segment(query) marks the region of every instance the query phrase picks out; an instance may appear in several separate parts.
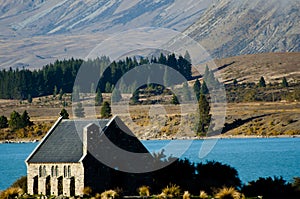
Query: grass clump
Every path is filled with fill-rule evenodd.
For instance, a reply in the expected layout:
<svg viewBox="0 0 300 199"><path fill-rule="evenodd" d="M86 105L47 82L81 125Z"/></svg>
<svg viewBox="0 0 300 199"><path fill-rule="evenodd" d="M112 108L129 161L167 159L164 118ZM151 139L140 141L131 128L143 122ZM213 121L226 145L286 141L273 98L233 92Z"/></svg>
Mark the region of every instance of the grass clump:
<svg viewBox="0 0 300 199"><path fill-rule="evenodd" d="M150 195L150 190L148 186L142 186L140 187L139 187L138 191L140 196L145 197L149 197Z"/></svg>
<svg viewBox="0 0 300 199"><path fill-rule="evenodd" d="M200 196L198 196L202 199L207 199L208 197L207 193L204 191L200 191Z"/></svg>
<svg viewBox="0 0 300 199"><path fill-rule="evenodd" d="M244 198L242 194L238 192L235 188L231 187L229 188L225 187L221 189L219 189L219 191L215 194L215 198L220 199L242 199Z"/></svg>
<svg viewBox="0 0 300 199"><path fill-rule="evenodd" d="M161 198L178 198L180 195L180 187L175 184L171 184L167 186L167 187L163 189L161 195L160 193Z"/></svg>
<svg viewBox="0 0 300 199"><path fill-rule="evenodd" d="M101 199L114 199L119 198L119 193L117 191L113 190L108 190L106 191L102 193L101 193L100 197L101 195Z"/></svg>
<svg viewBox="0 0 300 199"><path fill-rule="evenodd" d="M24 195L24 193L23 189L22 189L18 187L13 187L9 188L6 190L0 193L0 198L7 199L16 198L22 195L23 193Z"/></svg>
<svg viewBox="0 0 300 199"><path fill-rule="evenodd" d="M183 199L190 199L191 198L191 194L187 191L185 191L183 195Z"/></svg>

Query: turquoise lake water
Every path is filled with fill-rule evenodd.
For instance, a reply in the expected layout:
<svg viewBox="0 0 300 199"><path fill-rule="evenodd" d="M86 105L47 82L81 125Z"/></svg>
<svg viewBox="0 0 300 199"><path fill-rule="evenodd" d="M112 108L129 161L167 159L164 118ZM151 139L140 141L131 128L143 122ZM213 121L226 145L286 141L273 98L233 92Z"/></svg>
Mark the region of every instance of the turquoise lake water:
<svg viewBox="0 0 300 199"><path fill-rule="evenodd" d="M239 174L240 179L245 183L260 178L258 177L281 176L287 181L292 182L294 176L300 176L300 138L270 138L266 139L256 138L252 139L222 139L210 141L197 140L193 141L184 140L176 141L143 141L143 142L150 152L165 150L165 154L188 159L194 162L198 162L210 160L218 161L236 168ZM10 185L17 179L22 176L26 175L26 167L24 162L27 157L32 151L36 147L37 143L26 143L22 144L0 144L0 190L6 189ZM207 153L203 154L207 156L202 157L201 150L203 146Z"/></svg>

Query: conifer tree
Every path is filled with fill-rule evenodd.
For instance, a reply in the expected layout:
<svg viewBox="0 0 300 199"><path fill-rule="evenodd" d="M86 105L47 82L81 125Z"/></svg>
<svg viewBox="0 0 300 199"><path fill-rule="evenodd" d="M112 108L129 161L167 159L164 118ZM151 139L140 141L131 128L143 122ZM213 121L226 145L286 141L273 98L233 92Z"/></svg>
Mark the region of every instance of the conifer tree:
<svg viewBox="0 0 300 199"><path fill-rule="evenodd" d="M176 95L173 94L172 96L171 103L175 105L176 105L180 104L178 99Z"/></svg>
<svg viewBox="0 0 300 199"><path fill-rule="evenodd" d="M82 103L79 102L78 104L77 102L77 106L74 111L75 116L79 118L84 118L85 116L84 108L82 107Z"/></svg>
<svg viewBox="0 0 300 199"><path fill-rule="evenodd" d="M63 119L69 119L69 115L66 109L62 109L60 113L60 115L62 118Z"/></svg>
<svg viewBox="0 0 300 199"><path fill-rule="evenodd" d="M0 129L3 128L7 128L8 126L8 121L7 116L6 118L3 114L1 117L0 115Z"/></svg>
<svg viewBox="0 0 300 199"><path fill-rule="evenodd" d="M10 116L10 119L8 123L9 123L9 127L13 130L19 129L22 128L22 121L21 116L18 112L14 111L13 111Z"/></svg>
<svg viewBox="0 0 300 199"><path fill-rule="evenodd" d="M191 65L192 63L191 57L188 51L186 51L184 57L185 61L186 59Z"/></svg>
<svg viewBox="0 0 300 199"><path fill-rule="evenodd" d="M209 103L206 98L205 95L201 94L200 93L199 104L199 121L197 133L202 135L206 133L208 129L210 122L211 118L210 111L210 107Z"/></svg>
<svg viewBox="0 0 300 199"><path fill-rule="evenodd" d="M259 87L266 87L266 83L264 77L261 77L259 81Z"/></svg>
<svg viewBox="0 0 300 199"><path fill-rule="evenodd" d="M282 87L287 88L289 86L287 81L286 77L283 77L282 82Z"/></svg>
<svg viewBox="0 0 300 199"><path fill-rule="evenodd" d="M201 92L200 93L204 95L209 94L209 91L205 81L203 81L203 83L201 87Z"/></svg>
<svg viewBox="0 0 300 199"><path fill-rule="evenodd" d="M23 128L27 126L31 126L33 123L34 122L30 121L30 118L28 112L25 110L21 116L21 128Z"/></svg>
<svg viewBox="0 0 300 199"><path fill-rule="evenodd" d="M101 111L101 118L110 118L111 116L111 108L109 102L105 101L102 106Z"/></svg>
<svg viewBox="0 0 300 199"><path fill-rule="evenodd" d="M139 90L138 89L134 91L132 97L131 98L131 102L134 104L138 104L139 102Z"/></svg>
<svg viewBox="0 0 300 199"><path fill-rule="evenodd" d="M186 102L191 100L191 93L189 89L188 83L186 82L183 83L183 89L182 87L183 91L183 100Z"/></svg>
<svg viewBox="0 0 300 199"><path fill-rule="evenodd" d="M200 79L197 79L194 84L193 89L195 94L197 98L197 102L199 100L200 96L201 88L201 84L199 80Z"/></svg>
<svg viewBox="0 0 300 199"><path fill-rule="evenodd" d="M119 102L122 98L120 90L116 88L116 90L115 88L112 94L112 102Z"/></svg>
<svg viewBox="0 0 300 199"><path fill-rule="evenodd" d="M95 104L96 106L100 106L101 105L103 101L103 97L100 89L97 89L97 93L95 99Z"/></svg>
<svg viewBox="0 0 300 199"><path fill-rule="evenodd" d="M54 86L53 95L53 97L56 97L58 91L57 90L57 86Z"/></svg>

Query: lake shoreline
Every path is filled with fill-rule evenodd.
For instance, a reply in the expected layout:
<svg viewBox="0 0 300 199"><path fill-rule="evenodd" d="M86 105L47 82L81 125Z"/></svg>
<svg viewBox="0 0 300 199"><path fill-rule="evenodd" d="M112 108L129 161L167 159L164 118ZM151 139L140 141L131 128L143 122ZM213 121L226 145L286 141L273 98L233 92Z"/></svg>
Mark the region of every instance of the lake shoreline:
<svg viewBox="0 0 300 199"><path fill-rule="evenodd" d="M280 138L300 138L300 135L286 135L270 136L266 136L248 135L250 136L243 135L239 135L235 136L231 135L217 135L219 136L201 137L196 136L194 137L173 137L153 138L139 138L140 140L145 141L149 140L153 141L158 140L156 141L163 140L202 140L221 139L261 139ZM41 141L42 140L38 140L20 139L14 140L16 139L12 140L0 140L0 144L13 144L32 143L37 143Z"/></svg>

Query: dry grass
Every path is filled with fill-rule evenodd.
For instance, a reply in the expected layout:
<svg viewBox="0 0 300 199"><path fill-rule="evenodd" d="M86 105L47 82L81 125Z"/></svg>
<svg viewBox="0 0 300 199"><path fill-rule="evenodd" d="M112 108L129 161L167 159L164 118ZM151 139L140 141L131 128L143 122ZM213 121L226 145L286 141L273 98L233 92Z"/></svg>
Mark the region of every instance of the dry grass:
<svg viewBox="0 0 300 199"><path fill-rule="evenodd" d="M0 198L3 199L12 199L22 195L23 193L24 195L24 191L20 188L18 188L12 187L14 188L9 188L6 190L0 193Z"/></svg>
<svg viewBox="0 0 300 199"><path fill-rule="evenodd" d="M220 199L242 199L243 197L241 193L240 193L232 187L228 188L225 187L223 188L217 191L219 192L215 194L215 198Z"/></svg>
<svg viewBox="0 0 300 199"><path fill-rule="evenodd" d="M207 199L208 197L207 193L204 191L200 191L200 196L198 196L202 199Z"/></svg>
<svg viewBox="0 0 300 199"><path fill-rule="evenodd" d="M102 193L101 194L101 199L114 199L119 198L119 195L117 191L113 190L108 190Z"/></svg>
<svg viewBox="0 0 300 199"><path fill-rule="evenodd" d="M150 195L150 188L147 186L141 186L140 188L139 186L138 193L139 191L139 196L145 197L149 197Z"/></svg>
<svg viewBox="0 0 300 199"><path fill-rule="evenodd" d="M180 195L180 191L181 193L180 187L174 184L171 184L169 185L165 188L162 190L161 196L167 198L178 198Z"/></svg>

